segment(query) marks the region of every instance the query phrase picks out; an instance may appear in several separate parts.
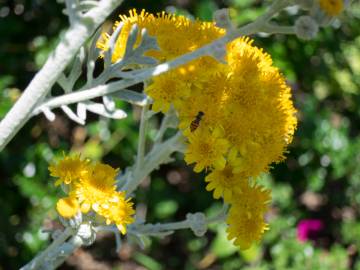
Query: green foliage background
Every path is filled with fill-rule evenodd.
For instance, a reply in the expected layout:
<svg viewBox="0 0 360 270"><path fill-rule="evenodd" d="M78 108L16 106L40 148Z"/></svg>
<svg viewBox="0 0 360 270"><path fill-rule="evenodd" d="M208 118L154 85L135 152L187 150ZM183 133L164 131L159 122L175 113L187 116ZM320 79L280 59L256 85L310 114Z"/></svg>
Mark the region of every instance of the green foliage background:
<svg viewBox="0 0 360 270"><path fill-rule="evenodd" d="M287 161L274 167L269 175L265 175L259 180L273 189L273 202L268 218L271 230L265 234L263 242L246 252L240 252L227 241L224 225L212 226L204 238L197 238L189 231L180 231L163 239L144 239L146 246L143 251L130 239L119 254L115 254L115 241L111 235L101 235L95 245L78 251L61 269L224 269L360 269L358 254L360 246L360 135L360 38L359 34L360 5L357 1L333 26L322 30L316 39L306 42L290 36L255 37L255 44L262 47L271 54L276 64L287 77L293 89L295 103L298 110L299 124L295 139L289 150ZM128 119L116 121L91 116L89 123L83 127L76 126L59 112L55 121L50 123L42 116L35 117L22 129L4 151L0 153L0 269L17 269L48 244L47 234L42 232L40 227L53 228L59 226L53 206L61 192L54 187L47 170L48 163L64 151L81 152L83 156L104 161L116 167L124 168L132 163L136 147L139 109L118 103L130 112ZM55 1L33 0L0 1L0 120L42 64L67 25L67 19L61 12L62 6ZM181 160L169 165L163 166L139 189L136 203L146 215L149 222L182 220L186 213L204 210L210 214L219 210L220 203L213 200L210 193L205 191L202 175L196 175ZM160 0L156 1L144 0L140 1L127 1L113 15L112 19L134 7L155 12L168 8L179 13L210 21L212 12L218 8L233 6L237 11L236 22L242 24L255 19L263 10L262 1L244 0L217 1L213 0ZM308 218L317 218L324 222L325 228L314 241L300 243L296 237L296 227L299 221ZM160 119L154 119L149 135L151 140ZM294 20L285 13L278 19L282 22L290 23Z"/></svg>

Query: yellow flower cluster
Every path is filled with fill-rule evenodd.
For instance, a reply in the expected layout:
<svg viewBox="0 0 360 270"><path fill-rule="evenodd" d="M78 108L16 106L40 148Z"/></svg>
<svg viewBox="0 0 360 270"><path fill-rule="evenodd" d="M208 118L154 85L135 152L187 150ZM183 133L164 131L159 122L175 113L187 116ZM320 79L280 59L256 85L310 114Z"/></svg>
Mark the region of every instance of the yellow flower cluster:
<svg viewBox="0 0 360 270"><path fill-rule="evenodd" d="M320 7L327 15L332 16L336 16L338 15L343 11L344 7L344 1L342 0L319 0L319 3Z"/></svg>
<svg viewBox="0 0 360 270"><path fill-rule="evenodd" d="M106 220L106 224L115 224L122 233L126 234L126 225L132 223L133 219L132 215L134 214L133 204L126 196L125 192L120 192L116 191L116 187L115 178L119 169L115 169L108 165L100 163L92 163L88 160L82 160L79 156L73 157L66 156L57 163L49 166L50 175L58 178L55 185L63 184L67 186L69 190L69 196L58 200L56 208L59 214L65 218L72 218L80 211L83 213L87 213L92 210Z"/></svg>
<svg viewBox="0 0 360 270"><path fill-rule="evenodd" d="M232 205L227 222L229 226L229 239L236 238L235 243L242 248L248 248L251 243L258 240L267 227L263 217L270 199L269 192L261 189L249 180L268 170L270 165L284 160L285 149L292 139L297 123L295 112L291 98L291 91L278 69L274 67L270 56L258 48L252 45L253 41L243 36L231 42L226 47L226 64L219 62L211 56L203 56L167 73L154 77L152 83L144 90L154 101L152 110L166 113L172 105L177 112L180 121L179 126L188 142L184 160L189 164L195 164L194 171L199 172L205 169L209 173L206 178L208 191L213 190L214 198L221 198ZM162 13L155 15L143 11L139 14L135 11L131 11L129 16L119 16L125 25L116 44L112 61L116 61L123 56L125 43L131 27L136 22L141 29L146 28L149 34L157 38L160 50L147 52L147 56L151 56L163 62L192 51L225 35L227 30L216 27L214 23L189 20L184 17ZM97 45L103 50L107 50L109 37L106 33ZM247 214L241 212L246 208Z"/></svg>
<svg viewBox="0 0 360 270"><path fill-rule="evenodd" d="M228 220L229 227L227 228L228 238L231 239L235 239L234 243L244 249L249 249L253 241L259 241L264 231L268 230L268 226L264 221L264 212L266 212L271 198L270 192L256 185L245 185L239 193L238 195L244 197L233 202L228 216Z"/></svg>

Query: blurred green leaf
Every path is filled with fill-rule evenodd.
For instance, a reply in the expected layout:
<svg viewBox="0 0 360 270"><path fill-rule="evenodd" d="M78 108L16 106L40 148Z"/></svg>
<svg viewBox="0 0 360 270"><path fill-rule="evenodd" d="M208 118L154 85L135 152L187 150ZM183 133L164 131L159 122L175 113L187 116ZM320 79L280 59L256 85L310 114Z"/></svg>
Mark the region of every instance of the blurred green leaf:
<svg viewBox="0 0 360 270"><path fill-rule="evenodd" d="M142 253L138 252L136 252L133 256L134 260L138 262L147 268L147 269L152 270L159 270L163 269L163 268L159 262L158 262L152 258Z"/></svg>
<svg viewBox="0 0 360 270"><path fill-rule="evenodd" d="M215 239L212 241L211 246L211 250L218 258L228 257L233 254L239 250L236 246L232 244L232 242L227 239L226 226L225 224L219 224L217 227L217 233Z"/></svg>
<svg viewBox="0 0 360 270"><path fill-rule="evenodd" d="M159 202L155 207L155 214L157 217L158 218L163 219L171 216L176 212L178 208L178 204L176 201L172 200L166 200Z"/></svg>

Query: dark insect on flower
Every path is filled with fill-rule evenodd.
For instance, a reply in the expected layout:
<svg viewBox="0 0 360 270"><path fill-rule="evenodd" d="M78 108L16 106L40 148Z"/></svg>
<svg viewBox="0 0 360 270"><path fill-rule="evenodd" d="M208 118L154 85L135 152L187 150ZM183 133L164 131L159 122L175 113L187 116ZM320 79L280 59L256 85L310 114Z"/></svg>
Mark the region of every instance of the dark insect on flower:
<svg viewBox="0 0 360 270"><path fill-rule="evenodd" d="M197 129L203 116L204 116L204 112L200 111L199 111L195 118L190 124L190 131L193 132Z"/></svg>

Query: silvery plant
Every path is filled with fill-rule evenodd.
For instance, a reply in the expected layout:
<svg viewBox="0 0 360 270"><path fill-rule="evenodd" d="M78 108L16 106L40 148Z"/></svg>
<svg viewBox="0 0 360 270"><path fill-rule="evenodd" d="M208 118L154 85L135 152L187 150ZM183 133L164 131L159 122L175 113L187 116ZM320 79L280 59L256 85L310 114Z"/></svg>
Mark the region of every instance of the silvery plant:
<svg viewBox="0 0 360 270"><path fill-rule="evenodd" d="M148 109L153 100L144 93L133 91L131 87L140 83L146 84L152 77L160 75L202 56L209 55L222 61L226 44L241 36L259 34L263 36L275 34L295 35L301 39L307 40L315 38L320 28L329 25L334 18L323 13L312 1L302 0L273 0L264 13L255 20L243 26L234 25L226 9L219 10L213 15L217 26L227 29L226 35L196 50L161 64L156 59L143 55L146 51L159 49L156 38L150 36L146 30L133 25L128 38L124 55L121 59L115 62L111 62L116 42L123 26L120 22L109 38L109 49L103 53L104 69L98 76L94 77L95 64L101 53L96 44L101 34L101 25L111 13L122 4L123 0L58 0L59 4L64 5L64 10L69 19L69 26L42 68L37 73L14 105L0 122L0 150L4 149L21 128L32 118L42 114L50 121L54 121L56 114L64 114L70 119L80 125L86 125L88 112L119 121L127 117L127 112L121 108L117 108L114 99L119 99L142 108L139 130L138 149L133 166L126 169L119 177L126 180L118 186L118 190L126 190L128 194L133 194L143 179L162 164L170 162L172 153L185 151L180 132L164 140L164 135L167 129L177 127L178 121L176 114L171 110L165 115L155 137L155 141L149 151L145 151L145 138L148 120L156 114ZM120 249L122 240L115 226L95 226L80 214L69 220L61 219L65 230L51 232L52 243L20 269L54 269L63 263L78 247L93 244L99 231L107 231L114 233L118 249ZM181 229L191 229L197 237L205 234L208 224L224 220L228 209L227 205L215 216L208 217L203 213L188 213L184 220L176 222L151 224L139 219L129 226L127 234L137 239L140 246L143 245L143 236L163 237ZM280 25L272 20L282 10L295 17L292 25ZM52 95L52 90L55 84L59 84L64 93L56 96ZM78 88L76 87L84 69L86 73L86 82ZM138 36L141 36L141 43L134 47ZM123 69L130 66L142 67L138 69ZM300 11L308 15L298 16Z"/></svg>

